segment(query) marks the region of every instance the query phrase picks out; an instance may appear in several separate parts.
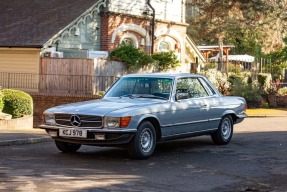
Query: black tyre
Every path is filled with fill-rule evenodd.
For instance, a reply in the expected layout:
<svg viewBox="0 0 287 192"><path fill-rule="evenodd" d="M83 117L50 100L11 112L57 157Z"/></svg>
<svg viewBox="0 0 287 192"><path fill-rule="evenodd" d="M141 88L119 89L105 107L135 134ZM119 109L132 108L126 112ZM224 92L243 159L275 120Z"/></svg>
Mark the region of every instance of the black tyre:
<svg viewBox="0 0 287 192"><path fill-rule="evenodd" d="M231 117L232 116L227 115L222 118L217 131L212 134L211 137L214 143L218 145L224 145L229 143L232 137L233 133L233 121Z"/></svg>
<svg viewBox="0 0 287 192"><path fill-rule="evenodd" d="M72 153L77 151L81 146L80 144L75 144L61 141L55 140L55 143L58 149L63 152L66 153Z"/></svg>
<svg viewBox="0 0 287 192"><path fill-rule="evenodd" d="M137 159L146 159L150 157L153 153L155 149L156 143L156 135L154 127L149 121L143 121L139 126L137 132L131 142L129 143L128 150L131 157Z"/></svg>

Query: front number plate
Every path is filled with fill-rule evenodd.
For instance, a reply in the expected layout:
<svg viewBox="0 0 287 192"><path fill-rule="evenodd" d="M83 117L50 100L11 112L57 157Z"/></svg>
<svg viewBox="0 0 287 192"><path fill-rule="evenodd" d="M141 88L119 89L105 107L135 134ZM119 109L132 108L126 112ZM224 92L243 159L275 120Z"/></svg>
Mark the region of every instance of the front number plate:
<svg viewBox="0 0 287 192"><path fill-rule="evenodd" d="M77 129L59 129L59 136L68 137L84 138L87 138L87 130Z"/></svg>

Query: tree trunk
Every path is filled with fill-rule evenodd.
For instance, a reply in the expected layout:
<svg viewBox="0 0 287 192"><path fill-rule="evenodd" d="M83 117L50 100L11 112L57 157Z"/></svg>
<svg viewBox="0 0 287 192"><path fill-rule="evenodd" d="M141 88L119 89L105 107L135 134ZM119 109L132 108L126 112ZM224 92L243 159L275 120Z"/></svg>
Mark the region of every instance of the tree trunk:
<svg viewBox="0 0 287 192"><path fill-rule="evenodd" d="M226 68L225 63L223 60L223 36L219 36L218 38L219 52L218 68L218 70L223 71L221 72L225 72Z"/></svg>

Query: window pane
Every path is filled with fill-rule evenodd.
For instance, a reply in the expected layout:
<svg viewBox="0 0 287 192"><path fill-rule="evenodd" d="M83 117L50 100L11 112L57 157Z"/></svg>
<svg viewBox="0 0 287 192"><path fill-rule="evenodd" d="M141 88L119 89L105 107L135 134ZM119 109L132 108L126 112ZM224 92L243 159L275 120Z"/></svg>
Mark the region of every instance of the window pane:
<svg viewBox="0 0 287 192"><path fill-rule="evenodd" d="M172 79L162 78L155 78L135 77L128 77L126 78L121 78L109 91L105 96L106 97L118 97L123 95L132 94L148 94L163 97L168 99L170 95L172 84Z"/></svg>
<svg viewBox="0 0 287 192"><path fill-rule="evenodd" d="M202 85L197 78L181 78L183 79L179 79L177 85L177 93L188 93L188 98L193 98L204 97L208 96L207 92L206 91Z"/></svg>
<svg viewBox="0 0 287 192"><path fill-rule="evenodd" d="M206 81L202 78L200 78L200 81L210 96L217 94L215 92Z"/></svg>
<svg viewBox="0 0 287 192"><path fill-rule="evenodd" d="M169 51L170 49L170 47L168 43L163 41L162 41L159 46L159 50L162 51Z"/></svg>
<svg viewBox="0 0 287 192"><path fill-rule="evenodd" d="M134 43L132 39L130 38L125 38L124 40L123 38L123 42L127 45L131 45L134 46Z"/></svg>

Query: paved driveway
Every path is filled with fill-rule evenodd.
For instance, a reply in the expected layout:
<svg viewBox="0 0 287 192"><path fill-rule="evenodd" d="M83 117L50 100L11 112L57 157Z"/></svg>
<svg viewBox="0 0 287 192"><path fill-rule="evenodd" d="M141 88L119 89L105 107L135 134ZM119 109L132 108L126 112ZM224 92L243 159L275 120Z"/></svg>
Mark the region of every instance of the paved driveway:
<svg viewBox="0 0 287 192"><path fill-rule="evenodd" d="M156 192L177 191L215 191L224 192L235 191L278 192L287 191L287 118L248 118L241 124L235 126L235 133L232 141L229 145L221 146L216 146L212 144L210 137L206 136L163 143L159 144L153 157L147 160L131 160L125 150L116 148L97 147L87 146L81 148L78 154L65 154L58 152L53 143L48 143L14 146L0 147L0 191L98 191L102 192L119 191L152 191Z"/></svg>

